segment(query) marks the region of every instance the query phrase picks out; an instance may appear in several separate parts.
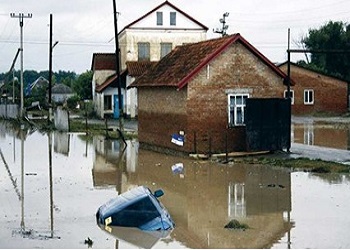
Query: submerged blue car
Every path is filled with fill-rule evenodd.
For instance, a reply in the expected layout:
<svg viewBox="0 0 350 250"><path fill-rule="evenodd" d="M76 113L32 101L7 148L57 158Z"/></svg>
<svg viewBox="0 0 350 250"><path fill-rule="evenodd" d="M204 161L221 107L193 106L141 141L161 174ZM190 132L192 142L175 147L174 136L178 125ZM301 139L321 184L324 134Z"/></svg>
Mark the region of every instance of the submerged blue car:
<svg viewBox="0 0 350 250"><path fill-rule="evenodd" d="M97 221L98 225L128 227L136 227L142 230L154 231L159 230L170 230L174 228L175 224L168 212L158 199L160 197L165 193L161 190L158 190L153 193L146 186L139 186L119 195L100 207L96 214Z"/></svg>

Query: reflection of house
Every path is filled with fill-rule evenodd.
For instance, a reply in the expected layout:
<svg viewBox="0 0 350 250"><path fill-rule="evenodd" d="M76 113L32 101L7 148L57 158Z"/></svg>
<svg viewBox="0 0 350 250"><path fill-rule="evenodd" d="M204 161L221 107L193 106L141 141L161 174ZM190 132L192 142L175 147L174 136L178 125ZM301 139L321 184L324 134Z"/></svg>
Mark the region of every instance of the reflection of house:
<svg viewBox="0 0 350 250"><path fill-rule="evenodd" d="M63 133L58 131L54 131L54 151L58 153L60 153L67 156L69 155L69 149L70 135L67 133Z"/></svg>
<svg viewBox="0 0 350 250"><path fill-rule="evenodd" d="M295 84L291 89L292 99L292 113L297 115L321 113L331 113L340 114L348 112L348 103L349 89L348 84L346 81L333 77L324 75L324 74L308 69L293 63L291 63L291 78ZM282 71L287 72L287 63L283 63L279 67Z"/></svg>
<svg viewBox="0 0 350 250"><path fill-rule="evenodd" d="M249 249L262 248L267 248L278 239L283 237L290 229L291 224L285 216L291 211L291 185L290 172L280 169L273 169L269 166L265 167L260 166L238 167L233 168L209 162L198 162L184 158L182 162L184 166L184 178L171 172L171 165L179 161L179 157L162 157L154 152L139 150L139 163L136 172L127 174L128 178L123 183L122 192L126 191L129 186L138 185L149 185L152 190L162 188L165 193L161 200L177 224L173 234L175 239L186 244L190 248L231 248ZM245 224L252 228L245 231L224 229L224 226L232 219L236 219Z"/></svg>
<svg viewBox="0 0 350 250"><path fill-rule="evenodd" d="M71 88L68 86L64 84L56 84L52 87L51 91L52 97L52 101L56 103L62 103L66 102L69 98L74 96L74 94Z"/></svg>
<svg viewBox="0 0 350 250"><path fill-rule="evenodd" d="M225 152L226 148L230 151L246 150L246 137L244 116L245 112L245 100L252 97L257 98L281 98L285 89L283 83L286 75L239 34L177 47L157 64L136 80L130 87L138 87L138 136L140 143L148 144L152 146L187 152L208 152L208 147L213 152ZM171 143L173 134L185 134L185 142L183 148ZM226 145L226 135L228 139L228 145Z"/></svg>
<svg viewBox="0 0 350 250"><path fill-rule="evenodd" d="M136 168L138 151L138 143L133 141L128 141L128 146L123 152L124 144L119 140L107 140L101 137L95 137L93 142L95 150L95 156L93 164L93 171L92 169L93 176L94 186L103 186L114 185L119 192L121 189L120 187L124 171L134 172Z"/></svg>
<svg viewBox="0 0 350 250"><path fill-rule="evenodd" d="M137 96L136 89L130 90L125 89L138 74L133 74L136 65L135 62L139 62L138 68L143 70L137 72L142 73L149 67L147 63L158 61L173 49L175 46L190 43L201 41L206 39L206 33L208 28L185 13L169 2L166 1L126 26L122 30L118 35L120 50L120 55L121 69L124 74L121 78L122 105L124 114L129 117L134 118L137 114ZM97 53L93 55L92 64L93 77L92 84L93 99L97 113L100 117L111 116L115 118L119 117L118 88L118 79L116 79L116 61L114 53ZM132 62L132 68L129 68L128 61Z"/></svg>

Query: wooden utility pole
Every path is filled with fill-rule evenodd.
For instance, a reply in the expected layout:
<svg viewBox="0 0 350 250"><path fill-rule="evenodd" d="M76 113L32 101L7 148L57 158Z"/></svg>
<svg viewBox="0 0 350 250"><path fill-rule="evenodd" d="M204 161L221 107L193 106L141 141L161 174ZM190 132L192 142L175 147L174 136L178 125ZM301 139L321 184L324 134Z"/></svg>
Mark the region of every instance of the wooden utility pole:
<svg viewBox="0 0 350 250"><path fill-rule="evenodd" d="M117 13L118 15L116 8L116 0L113 0L113 4L114 22L115 38L115 42L116 68L116 73L118 84L118 99L119 119L119 127L121 132L123 133L124 131L124 122L123 117L124 119L122 100L121 88L120 69L120 62L119 43L118 34L117 17Z"/></svg>

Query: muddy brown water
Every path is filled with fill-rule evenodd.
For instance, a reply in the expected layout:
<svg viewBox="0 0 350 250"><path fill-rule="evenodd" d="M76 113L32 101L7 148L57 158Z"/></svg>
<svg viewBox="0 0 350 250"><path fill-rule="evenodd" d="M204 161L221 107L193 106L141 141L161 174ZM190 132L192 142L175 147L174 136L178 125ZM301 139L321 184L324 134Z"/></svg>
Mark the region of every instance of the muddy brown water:
<svg viewBox="0 0 350 250"><path fill-rule="evenodd" d="M0 248L189 248L350 248L350 239L348 230L350 226L350 175L329 174L319 175L263 166L232 164L222 164L164 155L140 149L137 141L129 141L126 150L122 151L119 141L106 140L102 137L96 137L87 143L80 134L60 133L56 132L49 135L37 132L27 133L21 137L21 131L12 131L1 125L0 130L0 147L1 151L0 168ZM132 229L124 229L107 231L97 226L95 216L98 207L116 195L138 185L146 185L153 191L160 188L166 193L160 199L174 219L176 226L169 234L155 235ZM223 228L232 218L248 225L248 230L230 230ZM172 165L183 163L183 172L172 172ZM92 245L85 244L88 238L92 240Z"/></svg>

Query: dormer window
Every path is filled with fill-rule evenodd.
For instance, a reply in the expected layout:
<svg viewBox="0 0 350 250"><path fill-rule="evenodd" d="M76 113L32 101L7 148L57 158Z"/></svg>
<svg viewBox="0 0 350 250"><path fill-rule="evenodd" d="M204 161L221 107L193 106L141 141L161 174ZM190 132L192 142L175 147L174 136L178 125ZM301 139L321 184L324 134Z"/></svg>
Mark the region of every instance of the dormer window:
<svg viewBox="0 0 350 250"><path fill-rule="evenodd" d="M163 24L163 12L156 12L157 20L157 24L158 26L162 26Z"/></svg>
<svg viewBox="0 0 350 250"><path fill-rule="evenodd" d="M172 26L176 26L176 12L170 12L170 25Z"/></svg>

